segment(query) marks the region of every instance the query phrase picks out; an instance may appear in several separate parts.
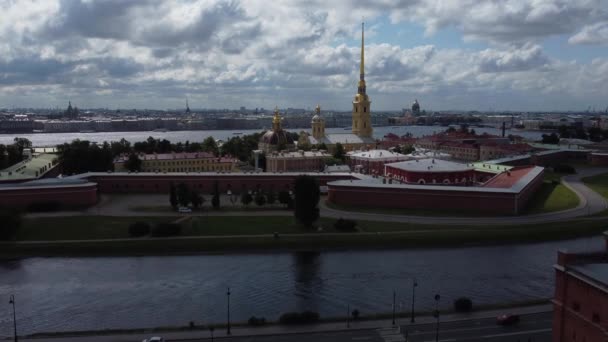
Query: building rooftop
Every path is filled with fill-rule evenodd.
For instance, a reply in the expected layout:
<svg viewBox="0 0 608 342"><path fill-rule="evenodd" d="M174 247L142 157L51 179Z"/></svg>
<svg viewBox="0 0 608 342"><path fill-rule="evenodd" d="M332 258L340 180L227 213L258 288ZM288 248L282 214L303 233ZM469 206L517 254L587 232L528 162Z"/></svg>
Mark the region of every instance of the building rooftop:
<svg viewBox="0 0 608 342"><path fill-rule="evenodd" d="M57 157L57 155L44 153L36 155L29 159L18 163L0 171L0 180L22 180L39 178L48 172L57 165L52 163ZM45 166L47 170L43 170Z"/></svg>
<svg viewBox="0 0 608 342"><path fill-rule="evenodd" d="M517 167L500 173L493 177L483 185L483 187L494 188L511 188L525 176L536 167L532 166L527 166L525 167Z"/></svg>
<svg viewBox="0 0 608 342"><path fill-rule="evenodd" d="M274 152L266 155L266 159L280 159L301 158L322 158L331 157L331 155L323 151L294 151L290 152Z"/></svg>
<svg viewBox="0 0 608 342"><path fill-rule="evenodd" d="M511 169L514 168L511 166L495 164L484 162L476 162L471 164L474 168L477 171L489 173L493 173L497 174Z"/></svg>
<svg viewBox="0 0 608 342"><path fill-rule="evenodd" d="M608 263L587 263L578 265L570 266L570 268L584 276L592 280L600 283L605 286L608 286Z"/></svg>
<svg viewBox="0 0 608 342"><path fill-rule="evenodd" d="M405 160L410 159L406 155L381 149L374 149L367 151L357 151L349 152L348 155L351 158L355 159L374 160L378 161L385 160Z"/></svg>
<svg viewBox="0 0 608 342"><path fill-rule="evenodd" d="M231 162L236 160L230 157L217 157L213 154L208 152L183 152L181 153L172 153L150 154L139 154L139 158L144 161L155 160L178 160L201 159L217 159L222 162ZM117 163L123 163L127 161L130 155L123 155L116 158L114 162Z"/></svg>
<svg viewBox="0 0 608 342"><path fill-rule="evenodd" d="M320 139L316 139L311 135L309 138L311 144L319 144L323 143L328 144L334 144L338 143L345 144L375 144L375 139L370 137L361 137L355 134L351 133L328 133L324 137Z"/></svg>
<svg viewBox="0 0 608 342"><path fill-rule="evenodd" d="M416 172L459 172L464 171L473 170L473 166L470 164L466 164L443 160L439 159L432 159L419 159L395 163L385 164L388 166L396 168L407 171Z"/></svg>

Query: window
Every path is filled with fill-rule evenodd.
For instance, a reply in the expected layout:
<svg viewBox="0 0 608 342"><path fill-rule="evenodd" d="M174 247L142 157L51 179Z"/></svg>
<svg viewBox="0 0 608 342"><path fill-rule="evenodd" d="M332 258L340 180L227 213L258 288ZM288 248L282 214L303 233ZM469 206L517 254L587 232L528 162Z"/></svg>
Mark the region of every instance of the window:
<svg viewBox="0 0 608 342"><path fill-rule="evenodd" d="M573 310L577 312L580 311L580 304L577 302L573 302L572 305Z"/></svg>
<svg viewBox="0 0 608 342"><path fill-rule="evenodd" d="M366 107L362 108L364 109L364 112L366 112Z"/></svg>

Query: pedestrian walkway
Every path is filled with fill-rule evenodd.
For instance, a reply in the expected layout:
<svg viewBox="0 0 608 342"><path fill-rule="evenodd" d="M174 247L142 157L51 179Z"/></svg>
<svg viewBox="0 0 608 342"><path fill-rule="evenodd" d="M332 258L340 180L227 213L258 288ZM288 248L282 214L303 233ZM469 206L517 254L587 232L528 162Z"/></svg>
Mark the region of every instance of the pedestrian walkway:
<svg viewBox="0 0 608 342"><path fill-rule="evenodd" d="M312 325L271 325L260 327L231 327L231 335L227 335L226 328L216 328L213 336L219 338L233 336L265 336L314 333L350 330L377 330L380 336L387 342L405 341L398 326L403 325L409 325L410 318L397 318L395 326L391 325L393 319L352 321L348 322L348 328L346 321L338 322L331 322ZM81 336L42 338L19 338L23 341L52 342L99 342L122 341L140 341L151 336L161 336L169 340L203 339L210 337L210 330L189 330L176 332L151 332L144 334L124 334L96 336ZM481 311L469 313L453 313L440 315L442 323L457 321L496 317L506 312L521 315L551 312L553 308L551 304L540 305ZM416 317L416 325L434 323L435 317L428 315Z"/></svg>

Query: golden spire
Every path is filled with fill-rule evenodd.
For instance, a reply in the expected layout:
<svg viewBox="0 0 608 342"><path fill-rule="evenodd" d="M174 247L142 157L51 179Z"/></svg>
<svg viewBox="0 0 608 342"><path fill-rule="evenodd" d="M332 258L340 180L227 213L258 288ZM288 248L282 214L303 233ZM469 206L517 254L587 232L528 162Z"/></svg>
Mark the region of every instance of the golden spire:
<svg viewBox="0 0 608 342"><path fill-rule="evenodd" d="M320 114L321 108L319 104L318 103L315 109L316 114Z"/></svg>
<svg viewBox="0 0 608 342"><path fill-rule="evenodd" d="M272 122L274 131L277 131L281 130L281 118L279 112L278 105L276 108L275 106L274 116Z"/></svg>
<svg viewBox="0 0 608 342"><path fill-rule="evenodd" d="M361 50L360 71L360 80L358 84L358 93L361 94L365 94L366 90L366 87L364 77L364 22L362 22Z"/></svg>

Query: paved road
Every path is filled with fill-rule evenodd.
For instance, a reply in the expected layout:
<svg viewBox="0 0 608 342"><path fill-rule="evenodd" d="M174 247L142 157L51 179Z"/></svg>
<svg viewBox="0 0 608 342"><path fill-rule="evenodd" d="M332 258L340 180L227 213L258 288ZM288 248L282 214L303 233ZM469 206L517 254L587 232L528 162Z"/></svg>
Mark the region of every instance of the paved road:
<svg viewBox="0 0 608 342"><path fill-rule="evenodd" d="M320 216L335 218L346 217L356 220L370 221L401 222L423 224L454 225L487 225L528 224L561 221L586 216L600 212L608 208L608 204L603 197L584 185L582 178L608 172L608 168L583 168L578 170L578 174L562 177L563 184L576 193L580 201L578 207L562 211L532 215L515 216L473 217L446 217L380 214L349 211L344 211L328 208L322 200L320 204ZM103 196L101 202L96 206L84 211L72 212L41 213L29 214L28 217L65 216L92 215L121 216L183 216L170 211L162 212L150 212L134 211L128 208L139 206L167 206L167 195L161 195L147 194L145 195L121 195ZM227 216L291 216L293 212L281 210L269 210L267 211L206 211L202 214L195 213L191 215ZM231 206L227 196L221 200L224 206Z"/></svg>

